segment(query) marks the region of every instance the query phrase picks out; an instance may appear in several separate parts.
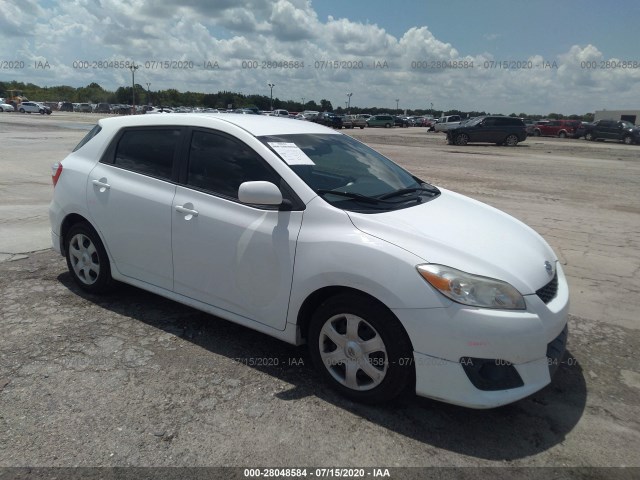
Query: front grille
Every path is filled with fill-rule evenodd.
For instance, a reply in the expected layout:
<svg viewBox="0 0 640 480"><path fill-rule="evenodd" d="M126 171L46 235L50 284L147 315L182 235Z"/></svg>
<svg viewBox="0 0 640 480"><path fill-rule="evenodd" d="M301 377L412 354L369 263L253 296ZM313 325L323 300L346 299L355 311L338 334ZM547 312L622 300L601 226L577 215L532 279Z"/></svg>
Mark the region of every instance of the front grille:
<svg viewBox="0 0 640 480"><path fill-rule="evenodd" d="M541 288L535 292L543 302L547 304L556 297L558 288L558 278L557 271L551 281Z"/></svg>

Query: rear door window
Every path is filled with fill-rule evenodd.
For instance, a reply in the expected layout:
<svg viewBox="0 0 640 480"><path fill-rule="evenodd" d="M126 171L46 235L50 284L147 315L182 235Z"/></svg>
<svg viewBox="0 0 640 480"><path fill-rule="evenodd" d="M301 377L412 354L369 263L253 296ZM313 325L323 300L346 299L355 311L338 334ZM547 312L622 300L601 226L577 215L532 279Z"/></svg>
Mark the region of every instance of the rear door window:
<svg viewBox="0 0 640 480"><path fill-rule="evenodd" d="M161 179L170 180L172 177L175 154L182 137L182 131L178 128L156 128L152 129L133 129L124 132L117 143L113 164L118 167Z"/></svg>

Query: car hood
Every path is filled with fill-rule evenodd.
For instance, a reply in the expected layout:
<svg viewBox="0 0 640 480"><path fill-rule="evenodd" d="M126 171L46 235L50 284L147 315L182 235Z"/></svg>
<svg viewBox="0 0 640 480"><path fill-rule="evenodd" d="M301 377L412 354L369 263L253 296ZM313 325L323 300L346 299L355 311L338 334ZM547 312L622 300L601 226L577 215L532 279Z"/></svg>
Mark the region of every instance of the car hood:
<svg viewBox="0 0 640 480"><path fill-rule="evenodd" d="M556 256L544 239L531 228L507 214L485 204L441 188L440 196L422 205L380 214L368 214L347 212L354 226L363 232L388 242L408 251L421 258L427 263L441 264L470 273L502 280L508 282L524 295L532 294L550 281L552 277L545 269L545 262L549 261L555 268Z"/></svg>

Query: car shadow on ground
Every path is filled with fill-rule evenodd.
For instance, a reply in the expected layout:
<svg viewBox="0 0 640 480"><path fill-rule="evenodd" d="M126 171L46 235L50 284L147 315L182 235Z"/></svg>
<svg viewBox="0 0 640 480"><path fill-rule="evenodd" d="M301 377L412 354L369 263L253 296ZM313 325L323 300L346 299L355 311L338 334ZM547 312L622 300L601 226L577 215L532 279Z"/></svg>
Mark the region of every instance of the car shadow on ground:
<svg viewBox="0 0 640 480"><path fill-rule="evenodd" d="M241 362L248 368L258 370L295 387L274 395L285 403L310 396L315 396L366 420L396 433L434 447L478 458L497 461L521 459L549 449L562 442L580 420L586 405L587 389L582 369L569 350L552 383L540 392L511 405L489 410L475 410L451 405L407 394L385 406L371 406L359 404L343 398L323 383L313 367L305 346L296 347L266 335L131 286L121 285L113 294L98 296L88 294L78 288L67 272L58 276L58 280L74 293L99 307L177 336L214 354ZM269 358L278 359L268 365L251 365L250 359Z"/></svg>

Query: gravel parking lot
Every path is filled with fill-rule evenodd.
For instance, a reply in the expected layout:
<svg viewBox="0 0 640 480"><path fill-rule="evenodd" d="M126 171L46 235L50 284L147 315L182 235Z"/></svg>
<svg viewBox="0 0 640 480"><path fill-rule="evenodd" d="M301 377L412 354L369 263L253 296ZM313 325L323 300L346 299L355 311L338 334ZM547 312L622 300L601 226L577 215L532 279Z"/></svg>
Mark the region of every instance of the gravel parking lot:
<svg viewBox="0 0 640 480"><path fill-rule="evenodd" d="M49 248L47 207L51 195L50 164L64 157L84 135L97 115L55 113L50 116L0 114L2 172L0 176L0 466L456 466L553 466L574 468L594 466L640 466L640 364L636 355L640 348L640 146L532 137L515 148L480 145L461 147L447 145L442 134L428 133L424 128L356 130L345 132L363 140L425 180L486 202L519 218L541 233L559 255L570 283L572 299L568 353L552 384L542 391L510 406L479 412L410 396L383 407L364 406L347 401L320 384L304 347L296 347L126 285L107 297L91 296L74 287L64 260Z"/></svg>

